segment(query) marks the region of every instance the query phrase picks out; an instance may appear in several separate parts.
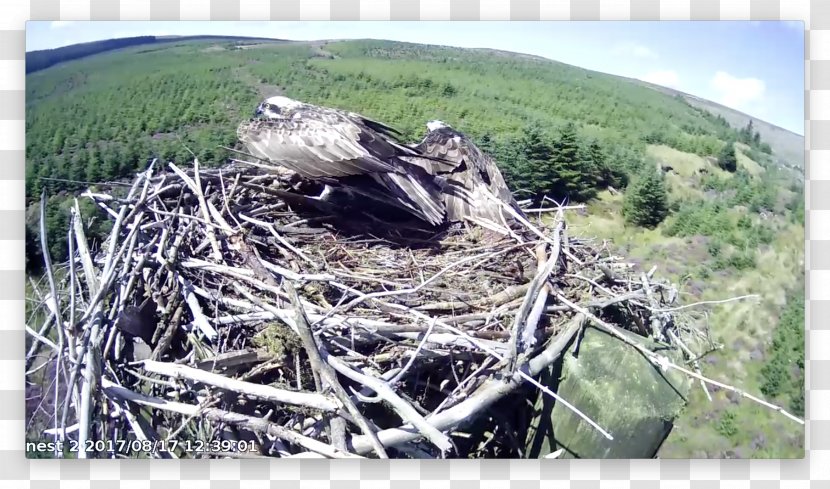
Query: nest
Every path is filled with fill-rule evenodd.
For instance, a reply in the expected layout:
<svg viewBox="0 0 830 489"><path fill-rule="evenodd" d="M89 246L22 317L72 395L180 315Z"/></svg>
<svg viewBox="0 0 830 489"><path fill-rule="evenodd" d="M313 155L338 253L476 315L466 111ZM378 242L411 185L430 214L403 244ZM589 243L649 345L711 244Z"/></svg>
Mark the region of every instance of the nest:
<svg viewBox="0 0 830 489"><path fill-rule="evenodd" d="M171 167L139 174L126 193L87 193L113 220L112 234L97 252L90 251L76 205L70 236L71 259L64 279L55 281L50 309L63 327L61 351L70 382L66 396L77 401L56 417L51 434L75 426L79 440L135 440L117 448L118 456L192 457L196 456L271 457L521 457L520 433L528 397L542 392L556 398L556 393L538 381L538 374L555 362L588 322L641 349L624 330L682 349L693 361L710 345L706 335L672 310L678 290L614 256L605 245L568 235L563 208L542 219L520 219L515 233L497 239L476 227L452 226L445 229L420 229L363 213L314 207L315 199L303 199L288 176L235 167L199 171L197 162L193 172ZM643 348L644 355L665 368L665 358ZM604 429L577 411L591 429ZM139 351L145 342L150 348L142 361ZM111 456L99 451L86 456Z"/></svg>

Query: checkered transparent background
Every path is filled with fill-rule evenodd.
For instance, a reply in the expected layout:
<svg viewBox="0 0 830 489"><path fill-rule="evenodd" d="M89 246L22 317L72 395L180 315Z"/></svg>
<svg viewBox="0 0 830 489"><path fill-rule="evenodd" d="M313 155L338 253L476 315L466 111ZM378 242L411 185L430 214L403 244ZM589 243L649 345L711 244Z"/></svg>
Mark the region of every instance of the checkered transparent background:
<svg viewBox="0 0 830 489"><path fill-rule="evenodd" d="M109 487L120 481L125 488L318 488L384 487L453 489L509 486L513 489L550 487L591 488L772 488L777 487L830 488L830 325L823 319L830 316L830 247L830 0L511 0L215 0L33 0L29 3L9 0L0 3L0 224L0 319L0 388L0 487ZM805 72L805 110L807 170L807 223L806 264L808 273L807 340L807 401L806 458L802 460L560 460L412 461L228 460L175 462L150 460L92 461L27 460L24 455L23 353L24 349L24 84L25 20L41 20L525 20L804 20L806 29Z"/></svg>

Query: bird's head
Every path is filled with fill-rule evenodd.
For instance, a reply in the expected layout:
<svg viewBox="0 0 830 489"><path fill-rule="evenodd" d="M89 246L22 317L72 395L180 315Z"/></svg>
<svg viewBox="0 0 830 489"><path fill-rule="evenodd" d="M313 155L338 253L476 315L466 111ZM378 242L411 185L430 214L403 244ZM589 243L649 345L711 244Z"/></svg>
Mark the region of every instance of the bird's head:
<svg viewBox="0 0 830 489"><path fill-rule="evenodd" d="M444 122L439 120L432 120L428 122L427 122L426 126L429 131L433 131L438 130L444 128L450 128L450 126Z"/></svg>
<svg viewBox="0 0 830 489"><path fill-rule="evenodd" d="M260 118L275 119L284 118L293 109L295 109L303 105L301 102L282 96L273 96L260 103L255 112L254 116Z"/></svg>

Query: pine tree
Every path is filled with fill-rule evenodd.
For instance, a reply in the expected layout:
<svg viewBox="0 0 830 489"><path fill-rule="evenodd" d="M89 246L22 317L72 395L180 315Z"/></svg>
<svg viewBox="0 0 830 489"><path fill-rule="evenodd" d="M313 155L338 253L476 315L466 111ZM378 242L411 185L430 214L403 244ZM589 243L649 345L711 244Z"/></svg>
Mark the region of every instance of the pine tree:
<svg viewBox="0 0 830 489"><path fill-rule="evenodd" d="M568 123L561 131L559 137L554 146L556 160L560 162L571 162L578 161L579 143L575 125L572 123Z"/></svg>
<svg viewBox="0 0 830 489"><path fill-rule="evenodd" d="M544 140L540 130L535 126L531 126L526 129L521 145L526 160L534 162L549 162L552 155L552 147Z"/></svg>
<svg viewBox="0 0 830 489"><path fill-rule="evenodd" d="M607 157L601 145L596 140L592 140L587 144L583 144L582 149L583 155L581 159L585 162L585 168L589 173L592 181L592 185L596 187L604 187L610 185L617 186L615 181L612 185L610 181L614 179L608 166Z"/></svg>
<svg viewBox="0 0 830 489"><path fill-rule="evenodd" d="M735 172L737 169L737 159L734 147L734 141L727 141L724 147L719 154L718 159L718 165L723 169L730 172Z"/></svg>
<svg viewBox="0 0 830 489"><path fill-rule="evenodd" d="M120 176L119 173L119 163L117 159L117 156L111 146L105 146L100 152L100 157L102 161L101 168L101 175L104 180L112 180Z"/></svg>
<svg viewBox="0 0 830 489"><path fill-rule="evenodd" d="M668 196L662 175L652 169L646 169L630 184L625 193L624 197L623 214L627 222L635 225L652 228L661 223L668 213Z"/></svg>
<svg viewBox="0 0 830 489"><path fill-rule="evenodd" d="M100 182L102 175L101 161L98 158L96 151L91 149L88 153L87 160L85 166L85 180L91 182Z"/></svg>
<svg viewBox="0 0 830 489"><path fill-rule="evenodd" d="M557 192L559 180L559 176L552 160L554 151L552 146L537 127L533 126L527 128L523 137L519 144L521 151L521 156L518 160L515 170L516 176L514 177L520 188L529 191L533 199L538 201L545 196L554 196Z"/></svg>
<svg viewBox="0 0 830 489"><path fill-rule="evenodd" d="M554 194L559 198L580 201L587 200L595 195L596 179L596 173L590 162L585 160L583 151L581 151L576 128L573 123L568 123L562 130L554 145L553 166L558 177L554 187Z"/></svg>

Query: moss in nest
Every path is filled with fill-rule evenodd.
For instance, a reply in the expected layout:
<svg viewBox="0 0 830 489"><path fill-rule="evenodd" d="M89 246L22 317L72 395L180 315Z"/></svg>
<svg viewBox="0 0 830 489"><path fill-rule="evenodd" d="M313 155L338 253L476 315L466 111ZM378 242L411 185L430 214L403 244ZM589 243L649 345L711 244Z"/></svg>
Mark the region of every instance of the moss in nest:
<svg viewBox="0 0 830 489"><path fill-rule="evenodd" d="M275 323L268 324L253 337L252 341L255 346L263 349L279 358L283 358L302 347L300 338L288 327L280 323Z"/></svg>

